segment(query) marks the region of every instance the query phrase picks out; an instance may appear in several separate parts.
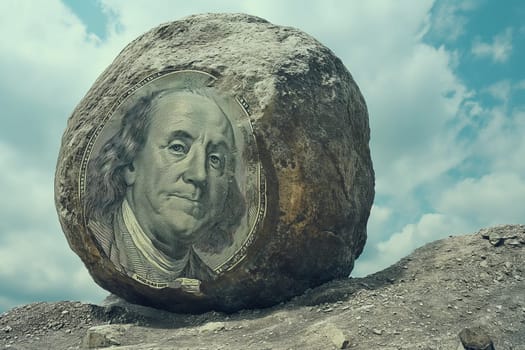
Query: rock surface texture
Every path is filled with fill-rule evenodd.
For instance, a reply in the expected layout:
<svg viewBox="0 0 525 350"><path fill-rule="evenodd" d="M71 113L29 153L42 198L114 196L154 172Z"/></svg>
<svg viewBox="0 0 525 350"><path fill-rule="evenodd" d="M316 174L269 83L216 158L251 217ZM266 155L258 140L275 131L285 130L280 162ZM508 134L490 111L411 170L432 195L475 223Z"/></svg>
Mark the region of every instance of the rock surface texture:
<svg viewBox="0 0 525 350"><path fill-rule="evenodd" d="M213 312L197 315L186 315L171 313L108 298L105 307L72 302L40 303L18 307L0 315L0 343L4 348L19 349L89 349L104 344L114 349L324 349L451 350L464 350L462 342L471 349L489 345L498 350L525 350L525 225L507 225L482 230L476 234L452 237L428 244L385 270L364 278L355 278L333 281L308 291L286 303L266 309L244 310L231 314ZM496 247L488 237L504 239Z"/></svg>
<svg viewBox="0 0 525 350"><path fill-rule="evenodd" d="M61 224L71 247L81 258L98 284L129 301L176 311L200 312L212 309L230 312L243 308L274 305L330 280L348 276L366 241L366 225L374 195L374 177L369 149L369 125L365 102L355 82L341 61L330 50L308 35L296 29L274 25L260 18L239 14L207 14L193 16L155 28L130 43L103 73L77 107L70 119L62 141L55 181L55 200ZM209 73L217 78L215 88L228 95L243 98L243 104L249 115L264 180L265 215L253 235L254 239L238 264L226 271L221 271L216 279L202 282L197 293L179 288L151 288L118 271L86 229L80 190L84 176L81 166L93 137L120 97L148 77L160 72L194 70Z"/></svg>

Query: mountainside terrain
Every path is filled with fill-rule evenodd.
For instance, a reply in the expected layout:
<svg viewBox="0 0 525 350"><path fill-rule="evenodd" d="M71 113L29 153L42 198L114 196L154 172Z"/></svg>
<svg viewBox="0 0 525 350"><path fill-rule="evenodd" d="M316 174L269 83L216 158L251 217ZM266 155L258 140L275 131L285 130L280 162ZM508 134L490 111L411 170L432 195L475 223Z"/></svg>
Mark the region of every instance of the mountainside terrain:
<svg viewBox="0 0 525 350"><path fill-rule="evenodd" d="M232 314L213 312L197 315L176 314L126 303L114 297L109 297L102 306L73 302L37 303L15 308L0 315L0 346L7 349L83 349L103 347L114 349L391 349L463 349L458 334L466 328L493 342L493 349L525 350L525 225L505 225L481 230L474 234L453 237L427 244L385 270L363 278L353 278L327 283L287 302L268 309L246 310ZM482 349L484 345L471 345L470 349ZM467 341L468 331L463 331L463 342Z"/></svg>

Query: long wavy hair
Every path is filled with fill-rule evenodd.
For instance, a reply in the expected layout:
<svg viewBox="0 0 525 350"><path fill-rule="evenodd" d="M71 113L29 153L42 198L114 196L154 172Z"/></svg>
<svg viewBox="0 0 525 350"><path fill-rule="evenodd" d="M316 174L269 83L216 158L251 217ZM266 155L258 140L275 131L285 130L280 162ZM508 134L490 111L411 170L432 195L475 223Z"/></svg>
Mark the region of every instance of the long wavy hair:
<svg viewBox="0 0 525 350"><path fill-rule="evenodd" d="M175 94L195 94L207 98L218 106L231 126L229 119L218 101L220 99L211 89L185 90L166 89L153 92L136 100L123 117L119 131L108 140L102 147L96 157L89 161L87 176L87 184L85 196L85 212L88 220L94 220L111 228L114 214L120 207L127 191L127 186L124 174L126 169L145 145L151 120L152 109L160 98ZM235 157L233 157L232 168L227 172L231 178L224 209L221 220L214 225L209 233L205 233L200 240L199 248L211 252L219 252L233 242L233 236L245 212L245 202L235 178ZM235 150L235 139L233 147Z"/></svg>

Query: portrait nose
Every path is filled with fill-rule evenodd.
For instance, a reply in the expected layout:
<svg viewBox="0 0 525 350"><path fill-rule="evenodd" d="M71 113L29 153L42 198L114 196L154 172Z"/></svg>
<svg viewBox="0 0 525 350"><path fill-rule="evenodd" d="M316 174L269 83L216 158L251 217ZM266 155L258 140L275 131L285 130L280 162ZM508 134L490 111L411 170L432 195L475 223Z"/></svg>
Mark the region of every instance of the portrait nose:
<svg viewBox="0 0 525 350"><path fill-rule="evenodd" d="M183 178L185 182L198 183L203 183L206 179L207 175L206 168L206 151L197 149L192 152L191 157L188 157L187 162L188 160L187 170L183 173Z"/></svg>

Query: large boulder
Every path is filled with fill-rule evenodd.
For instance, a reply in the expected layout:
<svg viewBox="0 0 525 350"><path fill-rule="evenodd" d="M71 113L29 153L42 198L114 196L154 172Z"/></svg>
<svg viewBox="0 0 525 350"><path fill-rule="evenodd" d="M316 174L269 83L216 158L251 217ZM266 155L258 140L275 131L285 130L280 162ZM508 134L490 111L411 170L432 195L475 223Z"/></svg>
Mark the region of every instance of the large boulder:
<svg viewBox="0 0 525 350"><path fill-rule="evenodd" d="M62 142L55 179L55 199L60 221L71 248L78 254L97 284L129 301L176 311L198 312L209 309L228 311L275 304L329 280L348 276L366 241L366 226L374 195L374 176L369 149L369 126L365 102L354 80L341 61L330 50L308 35L294 28L276 26L260 18L241 14L207 14L192 16L154 28L129 44L97 80L70 117Z"/></svg>

